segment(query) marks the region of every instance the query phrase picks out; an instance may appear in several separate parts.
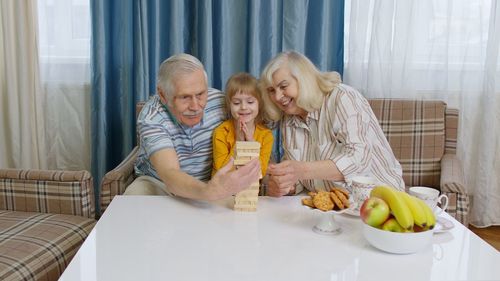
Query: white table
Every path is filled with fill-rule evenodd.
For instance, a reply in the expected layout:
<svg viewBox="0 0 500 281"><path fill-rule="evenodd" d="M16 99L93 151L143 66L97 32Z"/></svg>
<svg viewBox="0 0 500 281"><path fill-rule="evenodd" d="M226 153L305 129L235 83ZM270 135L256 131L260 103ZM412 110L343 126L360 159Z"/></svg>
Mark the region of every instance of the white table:
<svg viewBox="0 0 500 281"><path fill-rule="evenodd" d="M260 196L256 213L242 213L231 210L229 201L223 201L213 204L162 196L116 196L59 280L135 280L285 280L290 281L331 280L500 280L500 253L447 214L441 215L453 221L455 227L447 232L434 235L432 245L417 253L408 255L389 254L372 247L362 236L360 218L348 215L337 215L337 221L342 225L342 234L329 236L317 234L310 229L317 223L316 213L300 205L299 197L268 198Z"/></svg>

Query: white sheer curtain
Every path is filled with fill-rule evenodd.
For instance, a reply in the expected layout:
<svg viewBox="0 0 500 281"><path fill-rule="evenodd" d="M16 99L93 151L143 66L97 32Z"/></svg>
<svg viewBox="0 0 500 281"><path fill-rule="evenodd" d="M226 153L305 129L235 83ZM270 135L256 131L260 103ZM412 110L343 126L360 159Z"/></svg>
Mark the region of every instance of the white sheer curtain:
<svg viewBox="0 0 500 281"><path fill-rule="evenodd" d="M89 0L0 0L0 7L0 65L1 94L0 99L0 168L60 169L75 170L85 169L90 170L90 17Z"/></svg>
<svg viewBox="0 0 500 281"><path fill-rule="evenodd" d="M49 168L71 170L85 169L90 171L90 83L90 13L89 0L38 0L39 46L40 70L43 93L43 97L46 102L46 109L44 117L46 123L47 153L46 157Z"/></svg>
<svg viewBox="0 0 500 281"><path fill-rule="evenodd" d="M368 97L388 97L438 99L460 110L460 124L458 140L458 157L463 159L468 191L473 197L471 216L471 223L476 226L500 225L500 116L500 2L493 0L409 0L405 1L373 0L346 0L346 24L344 81L357 88Z"/></svg>
<svg viewBox="0 0 500 281"><path fill-rule="evenodd" d="M1 66L0 77L1 81L0 110L0 168L32 168L43 169L47 167L45 137L44 114L45 110L38 70L39 64L37 42L37 24L36 3L32 1L2 0L0 4L0 27L1 33L0 62Z"/></svg>

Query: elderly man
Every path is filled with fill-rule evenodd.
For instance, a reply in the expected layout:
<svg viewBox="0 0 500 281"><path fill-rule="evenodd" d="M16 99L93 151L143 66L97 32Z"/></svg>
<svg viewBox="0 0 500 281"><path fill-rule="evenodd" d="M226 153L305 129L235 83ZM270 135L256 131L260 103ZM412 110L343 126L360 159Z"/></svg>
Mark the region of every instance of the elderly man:
<svg viewBox="0 0 500 281"><path fill-rule="evenodd" d="M260 164L257 158L237 170L232 169L232 160L210 179L212 163L212 137L213 131L226 117L223 93L207 87L207 76L203 66L197 58L187 54L178 54L169 58L162 63L159 70L157 84L157 94L145 104L137 120L137 126L140 138L140 147L139 154L135 167L136 173L139 177L127 188L125 194L162 195L168 194L188 198L203 200L216 200L235 194L259 179Z"/></svg>

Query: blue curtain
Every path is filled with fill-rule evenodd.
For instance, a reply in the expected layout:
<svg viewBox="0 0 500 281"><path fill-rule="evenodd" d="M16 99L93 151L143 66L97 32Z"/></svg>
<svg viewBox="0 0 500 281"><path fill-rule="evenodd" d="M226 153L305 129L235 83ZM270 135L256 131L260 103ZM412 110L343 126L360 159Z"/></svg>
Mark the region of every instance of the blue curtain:
<svg viewBox="0 0 500 281"><path fill-rule="evenodd" d="M267 61L281 51L294 49L305 54L322 70L335 70L343 73L343 35L344 1L318 0L314 1L298 0L170 0L91 0L92 40L92 172L96 180L96 188L104 174L116 166L131 150L135 144L135 103L146 99L155 92L156 75L159 64L170 55L181 52L189 53L199 58L205 64L211 86L221 90L229 76L235 72L246 71L257 77Z"/></svg>

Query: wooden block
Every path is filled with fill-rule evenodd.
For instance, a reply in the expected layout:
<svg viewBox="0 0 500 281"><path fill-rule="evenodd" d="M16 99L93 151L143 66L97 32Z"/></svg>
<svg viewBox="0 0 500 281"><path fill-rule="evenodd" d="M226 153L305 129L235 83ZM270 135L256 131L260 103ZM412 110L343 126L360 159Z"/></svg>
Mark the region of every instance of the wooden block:
<svg viewBox="0 0 500 281"><path fill-rule="evenodd" d="M260 143L255 141L236 141L236 149L259 149L260 151Z"/></svg>
<svg viewBox="0 0 500 281"><path fill-rule="evenodd" d="M258 195L259 191L258 186L258 182L255 189L255 187L251 187L236 194L234 198L234 205L233 209L237 211L250 212L257 211Z"/></svg>
<svg viewBox="0 0 500 281"><path fill-rule="evenodd" d="M234 160L233 165L240 166L247 164L250 160L244 159L241 160L237 158L235 159Z"/></svg>
<svg viewBox="0 0 500 281"><path fill-rule="evenodd" d="M250 207L256 207L257 205L257 201L253 200L236 200L235 202L235 206L239 206L239 207L243 206Z"/></svg>
<svg viewBox="0 0 500 281"><path fill-rule="evenodd" d="M258 153L237 153L234 158L237 159L248 159L250 160L255 158L259 158L260 154Z"/></svg>
<svg viewBox="0 0 500 281"><path fill-rule="evenodd" d="M258 198L258 191L252 191L248 190L250 191L243 191L237 194L235 198Z"/></svg>
<svg viewBox="0 0 500 281"><path fill-rule="evenodd" d="M235 156L236 158L243 157L259 157L260 151L260 143L258 142L252 141L254 142L246 141L237 141L236 144Z"/></svg>
<svg viewBox="0 0 500 281"><path fill-rule="evenodd" d="M256 211L257 209L257 207L255 203L254 205L248 204L235 204L233 209L237 211Z"/></svg>
<svg viewBox="0 0 500 281"><path fill-rule="evenodd" d="M253 212L257 211L257 208L255 207L239 207L235 206L234 209L235 211L246 212Z"/></svg>
<svg viewBox="0 0 500 281"><path fill-rule="evenodd" d="M258 193L257 193L254 191L248 191L244 192L241 192L235 195L235 200L254 200L254 201L258 200Z"/></svg>
<svg viewBox="0 0 500 281"><path fill-rule="evenodd" d="M242 161L245 160L249 161L255 158L259 158L258 157L246 156L239 156L235 159Z"/></svg>
<svg viewBox="0 0 500 281"><path fill-rule="evenodd" d="M249 202L255 202L255 205L257 201L258 203L258 196L253 196L249 197L235 197L235 204L243 204Z"/></svg>

